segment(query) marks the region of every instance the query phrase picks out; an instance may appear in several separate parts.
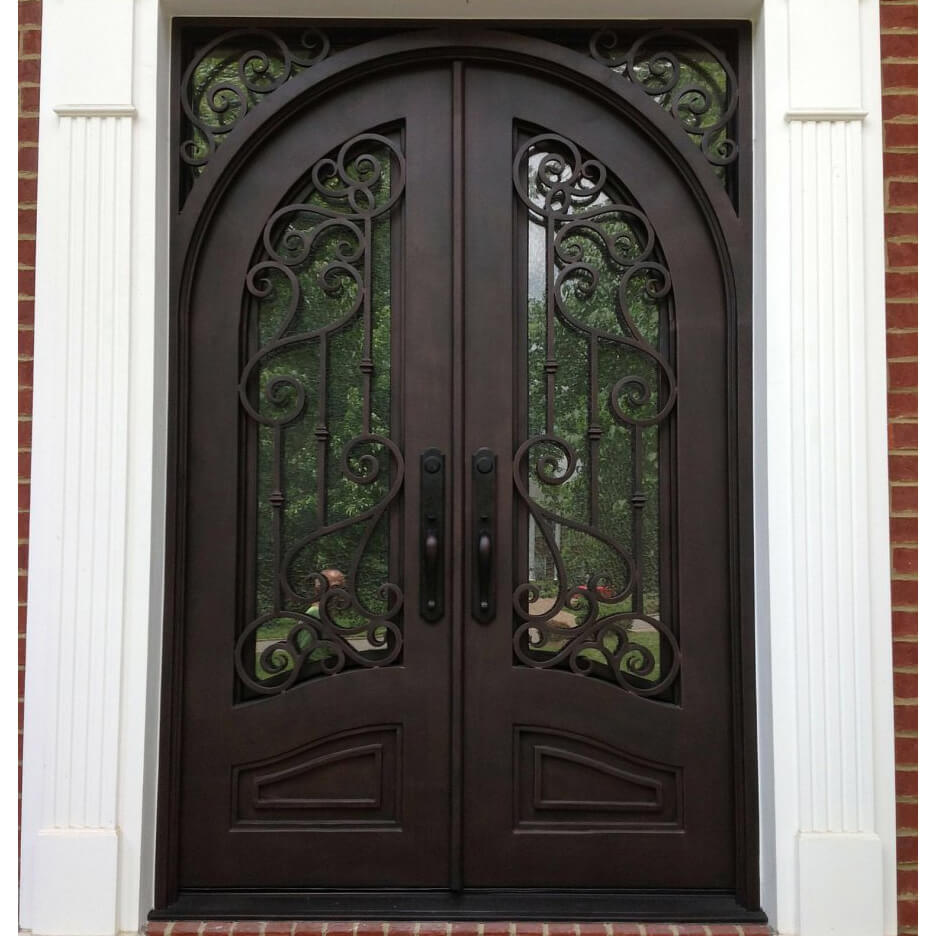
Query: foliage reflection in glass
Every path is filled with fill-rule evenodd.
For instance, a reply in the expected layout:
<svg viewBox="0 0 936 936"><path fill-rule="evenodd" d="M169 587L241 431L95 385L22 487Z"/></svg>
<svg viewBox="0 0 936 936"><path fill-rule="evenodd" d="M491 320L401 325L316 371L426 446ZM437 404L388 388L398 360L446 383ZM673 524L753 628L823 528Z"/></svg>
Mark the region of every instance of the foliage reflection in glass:
<svg viewBox="0 0 936 936"><path fill-rule="evenodd" d="M527 356L528 373L527 436L515 461L515 479L529 516L526 580L514 593L519 622L513 645L521 662L536 666L559 666L608 679L642 695L662 692L675 678L679 654L672 632L660 619L660 482L660 428L675 403L675 379L664 354L669 338L669 279L649 222L622 188L611 183L603 166L561 137L542 133L520 149L515 166L515 185L528 209Z"/></svg>
<svg viewBox="0 0 936 936"><path fill-rule="evenodd" d="M399 659L403 637L396 620L403 596L392 580L390 507L402 481L402 457L391 436L391 210L403 189L403 155L388 137L364 133L315 166L308 186L270 218L265 228L261 256L246 278L250 302L249 352L240 387L241 401L256 426L256 552L250 597L254 618L239 638L235 660L243 682L257 692L282 692L301 678L357 666L385 665Z"/></svg>

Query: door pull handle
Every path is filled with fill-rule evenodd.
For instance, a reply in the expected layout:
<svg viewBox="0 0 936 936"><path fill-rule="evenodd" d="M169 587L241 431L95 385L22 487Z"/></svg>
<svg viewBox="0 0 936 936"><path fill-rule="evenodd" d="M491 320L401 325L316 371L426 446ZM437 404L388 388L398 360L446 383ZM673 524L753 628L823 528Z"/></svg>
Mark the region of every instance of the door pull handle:
<svg viewBox="0 0 936 936"><path fill-rule="evenodd" d="M438 448L429 448L420 457L420 536L421 550L420 573L420 614L426 621L435 622L442 617L444 610L444 577L442 568L444 547L445 473L445 456Z"/></svg>
<svg viewBox="0 0 936 936"><path fill-rule="evenodd" d="M490 594L491 565L493 545L490 535L485 532L480 535L477 548L478 573L479 581L479 610L483 613L489 610Z"/></svg>
<svg viewBox="0 0 936 936"><path fill-rule="evenodd" d="M496 455L487 447L477 450L472 457L472 532L475 545L473 560L472 614L481 623L489 623L495 617L494 577L495 535Z"/></svg>

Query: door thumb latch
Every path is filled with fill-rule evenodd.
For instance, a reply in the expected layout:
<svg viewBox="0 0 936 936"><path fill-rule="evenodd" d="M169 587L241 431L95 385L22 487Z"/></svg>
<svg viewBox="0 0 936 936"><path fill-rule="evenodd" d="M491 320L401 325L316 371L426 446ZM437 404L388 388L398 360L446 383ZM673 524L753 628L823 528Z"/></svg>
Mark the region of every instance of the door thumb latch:
<svg viewBox="0 0 936 936"><path fill-rule="evenodd" d="M495 577L494 573L495 547L496 455L488 448L484 447L477 450L472 457L472 536L474 546L472 556L472 614L479 623L489 623L495 617Z"/></svg>

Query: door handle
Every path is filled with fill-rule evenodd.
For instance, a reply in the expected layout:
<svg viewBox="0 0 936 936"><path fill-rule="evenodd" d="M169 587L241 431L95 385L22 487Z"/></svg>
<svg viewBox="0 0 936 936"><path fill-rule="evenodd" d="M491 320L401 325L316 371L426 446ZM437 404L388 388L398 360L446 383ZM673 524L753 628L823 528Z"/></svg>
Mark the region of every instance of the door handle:
<svg viewBox="0 0 936 936"><path fill-rule="evenodd" d="M494 512L496 489L496 455L488 448L484 447L477 450L472 457L472 535L475 546L473 557L472 613L476 620L482 623L489 623L495 616L494 580L495 534Z"/></svg>
<svg viewBox="0 0 936 936"><path fill-rule="evenodd" d="M445 456L438 448L429 448L422 453L420 460L420 540L421 548L420 575L420 614L427 621L434 622L442 617L444 609L444 578L443 573L445 488Z"/></svg>

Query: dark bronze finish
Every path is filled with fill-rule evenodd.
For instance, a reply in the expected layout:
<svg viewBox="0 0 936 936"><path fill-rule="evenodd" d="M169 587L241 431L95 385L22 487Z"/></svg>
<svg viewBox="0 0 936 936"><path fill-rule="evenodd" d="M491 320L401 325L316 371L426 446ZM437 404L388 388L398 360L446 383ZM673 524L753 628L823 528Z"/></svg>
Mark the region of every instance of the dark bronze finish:
<svg viewBox="0 0 936 936"><path fill-rule="evenodd" d="M421 473L420 514L420 541L422 545L422 561L420 569L420 614L426 621L437 622L444 615L444 579L443 574L445 531L445 456L437 447L425 451L420 458Z"/></svg>
<svg viewBox="0 0 936 936"><path fill-rule="evenodd" d="M336 44L314 67L299 68L240 116L192 184L173 230L169 543L161 727L156 905L151 918L638 919L759 922L750 509L750 77L747 26L715 26L739 45L724 58L737 69L737 108L724 132L738 143L737 156L719 177L695 137L620 69L525 26L531 35L459 25ZM647 698L634 678L623 685L521 660L513 638L525 622L512 598L530 577L519 548L532 514L515 471L476 472L478 449L511 466L527 441L525 334L527 215L511 176L518 151L543 133L574 146L627 187L615 203L645 216L660 252L643 258L670 306L672 342L657 347L630 333L634 353L658 357L658 381L679 395L658 423L670 436L661 449L661 470L668 479L660 622L673 636L668 665L675 674L665 692ZM235 646L255 618L243 595L258 479L249 458L259 384L243 368L265 342L251 344L249 271L277 260L263 243L263 229L322 160L335 162L345 143L378 138L391 141L407 165L393 170L398 200L386 216L392 229L392 424L382 470L401 484L386 507L401 647L389 666L358 662L261 693L239 671ZM434 447L448 454L437 568L442 614L435 626L419 626L431 563L423 507L424 461L416 484L412 459ZM476 529L478 476L491 476L488 541ZM333 260L365 270L351 232ZM288 409L305 387L270 391ZM490 621L478 627L482 589L489 593ZM285 599L298 585L287 572L276 580ZM343 642L362 655L366 632ZM173 144L181 148L189 127L180 120ZM609 406L610 386L598 388L597 406ZM627 388L614 398L626 418ZM348 222L364 235L365 217Z"/></svg>
<svg viewBox="0 0 936 936"><path fill-rule="evenodd" d="M474 545L473 567L472 614L479 623L490 623L496 616L496 602L494 590L495 542L495 523L496 455L491 449L484 447L477 450L472 457L472 537Z"/></svg>

